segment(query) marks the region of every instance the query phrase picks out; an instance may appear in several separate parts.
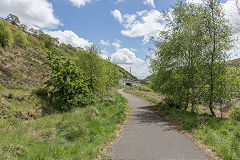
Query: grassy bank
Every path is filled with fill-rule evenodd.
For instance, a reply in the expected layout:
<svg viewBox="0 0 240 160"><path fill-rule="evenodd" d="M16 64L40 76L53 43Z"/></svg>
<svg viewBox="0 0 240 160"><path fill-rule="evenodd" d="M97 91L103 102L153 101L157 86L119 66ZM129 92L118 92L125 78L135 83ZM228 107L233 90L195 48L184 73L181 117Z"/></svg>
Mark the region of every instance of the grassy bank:
<svg viewBox="0 0 240 160"><path fill-rule="evenodd" d="M97 100L94 106L88 106L85 108L76 108L69 112L52 114L43 116L40 110L41 108L40 101L35 97L31 97L31 91L22 89L14 90L1 89L0 94L1 103L0 112L0 159L79 159L88 160L93 159L100 154L105 144L110 141L115 137L115 132L118 127L118 124L122 123L126 118L127 106L126 99L119 94L114 92L108 96L115 99L115 102L101 102Z"/></svg>
<svg viewBox="0 0 240 160"><path fill-rule="evenodd" d="M144 99L144 100L156 105L156 103L157 105L159 101L151 97L145 96L139 93L136 93L132 92L132 90L128 88L125 88L124 91L125 92L136 96L142 98L140 99Z"/></svg>
<svg viewBox="0 0 240 160"><path fill-rule="evenodd" d="M155 104L159 112L159 114L167 120L178 126L180 130L186 131L192 134L194 139L206 145L220 157L224 159L233 160L240 159L240 122L227 118L216 118L211 116L207 114L202 114L168 107L162 102L158 102L151 98L141 95L133 94L136 96ZM132 93L131 90L125 90L129 93Z"/></svg>

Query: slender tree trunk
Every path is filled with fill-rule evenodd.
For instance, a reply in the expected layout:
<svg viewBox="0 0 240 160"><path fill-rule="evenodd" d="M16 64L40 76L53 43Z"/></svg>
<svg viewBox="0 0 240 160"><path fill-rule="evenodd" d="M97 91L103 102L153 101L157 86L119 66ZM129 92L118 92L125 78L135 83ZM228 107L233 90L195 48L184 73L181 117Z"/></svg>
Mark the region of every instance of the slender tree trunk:
<svg viewBox="0 0 240 160"><path fill-rule="evenodd" d="M209 108L212 115L212 116L216 117L216 115L214 111L213 110L213 102L210 98L210 101Z"/></svg>
<svg viewBox="0 0 240 160"><path fill-rule="evenodd" d="M191 108L192 106L191 111L194 112L195 108L195 103L196 105L195 98L195 88L193 86L192 91L192 104Z"/></svg>
<svg viewBox="0 0 240 160"><path fill-rule="evenodd" d="M215 112L213 111L213 107L214 93L214 81L213 68L214 70L213 65L213 56L212 54L211 66L211 70L210 79L211 77L210 82L211 80L210 85L210 95L209 108L212 115L212 116L216 116ZM215 46L215 41L214 44Z"/></svg>
<svg viewBox="0 0 240 160"><path fill-rule="evenodd" d="M189 91L188 91L187 95L186 106L185 104L184 110L188 110L187 109L189 105Z"/></svg>
<svg viewBox="0 0 240 160"><path fill-rule="evenodd" d="M217 117L216 116L216 115L214 111L213 110L214 91L214 77L213 73L214 67L214 55L216 51L216 39L215 26L213 29L213 47L211 55L211 66L210 64L211 69L209 70L211 70L210 77L210 97L209 108L212 115L213 116ZM214 11L212 8L212 14L213 22L211 23L215 23L214 20Z"/></svg>

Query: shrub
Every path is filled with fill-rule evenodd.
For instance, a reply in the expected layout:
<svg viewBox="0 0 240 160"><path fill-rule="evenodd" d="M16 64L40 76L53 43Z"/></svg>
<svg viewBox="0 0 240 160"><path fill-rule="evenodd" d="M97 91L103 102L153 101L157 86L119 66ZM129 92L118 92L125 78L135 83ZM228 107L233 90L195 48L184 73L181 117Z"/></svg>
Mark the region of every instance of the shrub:
<svg viewBox="0 0 240 160"><path fill-rule="evenodd" d="M149 87L147 86L138 86L137 89L141 91L152 92L154 91Z"/></svg>
<svg viewBox="0 0 240 160"><path fill-rule="evenodd" d="M235 107L235 108L230 110L229 114L230 118L234 119L235 120L240 121L240 106L239 106Z"/></svg>
<svg viewBox="0 0 240 160"><path fill-rule="evenodd" d="M25 47L27 44L27 39L23 34L23 33L19 31L15 33L14 36L14 44L21 47Z"/></svg>
<svg viewBox="0 0 240 160"><path fill-rule="evenodd" d="M85 106L91 102L92 98L92 97L89 90L90 86L90 81L93 79L89 79L85 78L77 66L73 64L70 60L63 57L58 57L53 54L49 51L47 58L48 58L50 62L50 66L52 70L49 75L50 79L49 80L45 82L47 91L50 95L50 99L53 104L57 109L67 111L75 107L81 107Z"/></svg>
<svg viewBox="0 0 240 160"><path fill-rule="evenodd" d="M0 21L0 45L3 47L5 47L10 44L11 39L12 37L12 33L8 26L7 27L7 23L3 21Z"/></svg>

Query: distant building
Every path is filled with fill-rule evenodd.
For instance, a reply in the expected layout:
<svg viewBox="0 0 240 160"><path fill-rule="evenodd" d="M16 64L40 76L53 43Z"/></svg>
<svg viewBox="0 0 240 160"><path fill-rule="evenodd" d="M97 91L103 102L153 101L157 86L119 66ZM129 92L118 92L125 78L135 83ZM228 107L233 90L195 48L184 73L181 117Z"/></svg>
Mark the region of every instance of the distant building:
<svg viewBox="0 0 240 160"><path fill-rule="evenodd" d="M120 78L120 82L119 80L120 84L124 85L122 86L127 86L125 85L130 86L139 86L143 85L142 82L141 84L139 80L135 80L122 78L121 80Z"/></svg>

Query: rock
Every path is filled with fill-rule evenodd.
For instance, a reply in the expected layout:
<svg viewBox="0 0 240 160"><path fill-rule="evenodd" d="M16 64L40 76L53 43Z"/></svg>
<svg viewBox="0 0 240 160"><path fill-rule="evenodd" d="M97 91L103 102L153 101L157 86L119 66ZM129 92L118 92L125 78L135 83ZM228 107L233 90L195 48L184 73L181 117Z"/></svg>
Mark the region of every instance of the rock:
<svg viewBox="0 0 240 160"><path fill-rule="evenodd" d="M107 99L108 98L104 99L104 101L111 102L115 102L115 99L111 98Z"/></svg>

